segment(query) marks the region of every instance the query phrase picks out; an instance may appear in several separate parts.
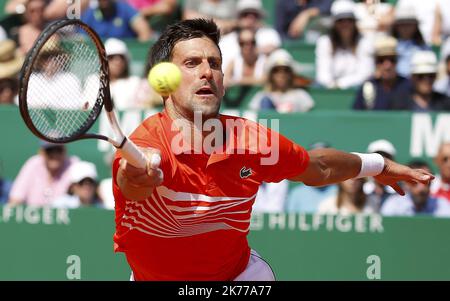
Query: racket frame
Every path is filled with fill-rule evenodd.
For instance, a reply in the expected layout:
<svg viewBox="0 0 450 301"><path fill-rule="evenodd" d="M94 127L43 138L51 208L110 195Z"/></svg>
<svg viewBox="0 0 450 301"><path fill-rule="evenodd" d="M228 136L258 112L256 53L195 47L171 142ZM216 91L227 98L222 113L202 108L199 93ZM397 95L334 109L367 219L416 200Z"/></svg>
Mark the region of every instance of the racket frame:
<svg viewBox="0 0 450 301"><path fill-rule="evenodd" d="M34 135L43 140L54 143L66 143L84 139L98 139L108 141L115 147L120 150L123 156L135 167L146 168L148 160L135 144L124 135L120 127L114 110L114 106L111 98L109 86L109 70L105 48L98 34L90 27L78 19L65 19L51 22L47 27L40 35L27 55L20 73L19 100L19 107L21 115L25 123ZM28 85L32 70L31 66L33 66L41 49L53 34L63 27L70 25L80 26L90 37L94 43L99 57L100 67L100 85L95 105L91 113L96 115L91 118L73 134L69 137L60 138L54 139L44 135L36 128L32 121L28 111L27 97ZM114 138L92 133L86 133L92 126L100 115L103 105L106 111L106 114L115 136Z"/></svg>

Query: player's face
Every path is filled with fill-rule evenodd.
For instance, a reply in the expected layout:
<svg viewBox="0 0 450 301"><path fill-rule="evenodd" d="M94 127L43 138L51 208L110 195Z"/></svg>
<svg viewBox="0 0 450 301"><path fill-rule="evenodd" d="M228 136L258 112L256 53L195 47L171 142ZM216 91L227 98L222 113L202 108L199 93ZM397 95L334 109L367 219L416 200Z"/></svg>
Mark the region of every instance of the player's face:
<svg viewBox="0 0 450 301"><path fill-rule="evenodd" d="M201 112L204 119L216 117L219 111L220 106L220 102L224 94L222 63L220 53L218 47L209 39L205 37L203 38L196 38L178 42L175 46L172 53L172 62L181 68L182 79L179 87L171 96L172 104L176 113L184 117L192 120L195 112Z"/></svg>

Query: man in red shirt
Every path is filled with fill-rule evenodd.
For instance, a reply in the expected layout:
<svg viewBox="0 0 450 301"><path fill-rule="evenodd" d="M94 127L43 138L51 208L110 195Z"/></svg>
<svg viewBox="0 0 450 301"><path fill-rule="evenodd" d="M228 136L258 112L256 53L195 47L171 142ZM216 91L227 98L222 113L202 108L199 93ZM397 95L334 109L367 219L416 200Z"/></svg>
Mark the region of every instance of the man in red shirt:
<svg viewBox="0 0 450 301"><path fill-rule="evenodd" d="M273 272L265 261L248 247L247 236L249 229L251 210L259 185L263 182L276 182L286 179L303 182L307 185L325 185L356 177L374 176L377 181L391 186L400 193L405 193L396 182L403 181L428 183L433 176L422 170L413 170L388 160L377 154L351 154L331 149L314 150L309 152L276 132L242 118L232 117L219 114L220 102L224 94L221 54L219 47L219 30L213 21L197 19L182 21L171 26L163 33L151 50L150 66L162 61L170 61L180 68L183 80L177 90L164 99L164 111L146 119L134 132L130 138L148 154L149 163L146 169L139 169L128 164L118 153L113 165L114 193L116 201L116 231L114 238L116 251L125 253L135 280L274 280Z"/></svg>

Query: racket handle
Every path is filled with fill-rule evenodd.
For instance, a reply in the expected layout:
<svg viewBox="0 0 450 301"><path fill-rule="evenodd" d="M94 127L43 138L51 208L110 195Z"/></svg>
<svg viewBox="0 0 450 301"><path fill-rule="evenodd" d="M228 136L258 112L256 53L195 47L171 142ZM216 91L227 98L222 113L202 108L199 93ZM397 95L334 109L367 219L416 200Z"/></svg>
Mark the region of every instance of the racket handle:
<svg viewBox="0 0 450 301"><path fill-rule="evenodd" d="M126 141L125 142L120 149L123 157L132 165L137 168L143 168L145 169L147 165L147 158L141 150L130 140L126 138L125 137Z"/></svg>

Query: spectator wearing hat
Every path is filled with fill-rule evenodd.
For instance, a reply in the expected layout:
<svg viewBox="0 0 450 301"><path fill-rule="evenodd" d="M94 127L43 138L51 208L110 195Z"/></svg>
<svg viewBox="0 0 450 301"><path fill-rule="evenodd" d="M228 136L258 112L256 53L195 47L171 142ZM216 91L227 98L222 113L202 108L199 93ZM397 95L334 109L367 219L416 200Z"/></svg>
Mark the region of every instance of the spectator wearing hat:
<svg viewBox="0 0 450 301"><path fill-rule="evenodd" d="M70 69L64 68L61 64L67 54L60 44L60 42L57 38L53 38L52 42L45 43L41 49L28 84L27 99L28 106L40 106L40 103L34 103L40 101L43 87L52 91L52 93L46 95L46 106L53 109L79 109L83 98L83 90L79 78L72 73ZM97 93L97 89L85 89L85 92ZM93 97L87 97L87 99L96 99ZM72 92L68 95L67 90Z"/></svg>
<svg viewBox="0 0 450 301"><path fill-rule="evenodd" d="M437 3L441 0L398 0L395 9L396 13L403 11L408 10L408 7L412 7L414 9L416 18L417 18L419 25L419 29L421 33L426 44L431 45L432 41L432 35ZM448 0L444 0L444 2Z"/></svg>
<svg viewBox="0 0 450 301"><path fill-rule="evenodd" d="M431 185L431 192L432 196L442 198L450 202L450 142L443 142L440 146L437 154L434 161L439 170L439 173L433 181Z"/></svg>
<svg viewBox="0 0 450 301"><path fill-rule="evenodd" d="M249 29L255 32L255 35L257 51L261 54L268 55L273 51L281 46L281 38L277 31L270 27L264 26L263 21L266 13L260 0L239 0L237 3L237 28L231 32L223 36L219 44L222 54L223 66L227 66L232 59L239 55L238 30Z"/></svg>
<svg viewBox="0 0 450 301"><path fill-rule="evenodd" d="M277 0L276 5L276 15L275 19L276 23L276 28L283 39L297 39L302 36L306 28L313 18L321 16L330 16L330 10L333 0Z"/></svg>
<svg viewBox="0 0 450 301"><path fill-rule="evenodd" d="M403 6L397 6L395 13L394 21L391 32L391 35L396 38L398 42L397 47L397 52L399 55L397 65L397 71L401 76L410 78L411 72L411 60L414 53L421 50L429 50L431 49L426 43L419 28L419 20L418 20L415 7L411 5L406 4Z"/></svg>
<svg viewBox="0 0 450 301"><path fill-rule="evenodd" d="M257 93L250 102L250 109L255 110L273 109L280 113L293 112L305 112L311 110L314 106L314 102L309 93L302 89L294 87L294 77L299 73L300 69L298 64L286 50L282 49L278 49L271 54L266 64L266 82L265 89Z"/></svg>
<svg viewBox="0 0 450 301"><path fill-rule="evenodd" d="M9 203L13 205L23 203L35 206L45 206L49 205L57 198L65 194L71 183L69 170L70 166L80 160L74 156L68 156L64 144L57 144L41 141L40 146L39 153L33 156L27 160L20 170L18 175L15 179L10 192Z"/></svg>
<svg viewBox="0 0 450 301"><path fill-rule="evenodd" d="M400 96L393 101L392 106L392 110L408 110L418 112L440 111L443 110L445 111L450 110L450 99L444 95L433 91L433 85L436 78L437 68L437 58L433 51L416 51L412 58L412 93Z"/></svg>
<svg viewBox="0 0 450 301"><path fill-rule="evenodd" d="M102 203L98 196L97 191L98 184L97 179L97 171L95 165L92 163L84 161L80 161L72 164L69 171L70 177L70 186L66 194L53 201L51 205L57 208L74 208L90 206L102 207Z"/></svg>
<svg viewBox="0 0 450 301"><path fill-rule="evenodd" d="M369 178L367 182L365 183L363 188L364 192L372 201L377 211L378 211L383 204L387 198L396 193L390 186L386 186L379 183ZM389 141L385 139L380 139L372 142L368 145L367 150L368 153L377 153L388 159L395 161L395 157L397 152L393 144Z"/></svg>
<svg viewBox="0 0 450 301"><path fill-rule="evenodd" d="M8 39L0 42L0 105L9 105L13 104L17 102L16 100L18 92L18 81L17 76L23 64L24 58L20 51L16 49L16 45L14 41Z"/></svg>
<svg viewBox="0 0 450 301"><path fill-rule="evenodd" d="M256 46L256 39L254 31L247 29L239 30L238 38L240 49L240 55L236 57L225 66L224 77L224 86L228 87L236 85L258 85L263 82L264 74L264 68L266 60L266 56L258 52Z"/></svg>
<svg viewBox="0 0 450 301"><path fill-rule="evenodd" d="M143 16L126 2L117 0L98 0L98 7L90 7L84 11L81 17L82 21L93 28L98 33L101 38L112 38L112 37L120 39L131 38L136 38L140 41L146 41L150 40L153 34L151 29Z"/></svg>
<svg viewBox="0 0 450 301"><path fill-rule="evenodd" d="M337 196L337 186L336 184L318 187L309 186L302 184L297 184L289 193L286 202L286 212L309 213L316 213L319 206L324 200ZM328 148L331 147L329 143L323 141L319 141L314 143L309 146L309 150Z"/></svg>
<svg viewBox="0 0 450 301"><path fill-rule="evenodd" d="M183 19L208 18L214 20L220 29L222 36L234 30L237 24L237 11L236 13L237 5L236 0L185 0L184 2Z"/></svg>
<svg viewBox="0 0 450 301"><path fill-rule="evenodd" d="M375 76L364 82L357 92L353 105L353 109L360 110L388 110L391 106L394 99L399 95L404 95L410 93L411 89L411 82L406 78L399 75L396 70L397 54L397 42L395 38L388 36L380 36L375 41L375 61L376 67Z"/></svg>
<svg viewBox="0 0 450 301"><path fill-rule="evenodd" d="M387 199L381 208L381 214L387 216L409 216L426 215L438 217L450 217L450 204L444 199L431 196L430 191L430 184L426 185L427 184L417 183L413 184L405 182L406 187L405 188L406 196L394 195ZM431 171L430 167L426 162L417 160L409 163L408 166L412 168L418 168Z"/></svg>
<svg viewBox="0 0 450 301"><path fill-rule="evenodd" d="M316 80L318 84L326 88L337 88L344 89L361 85L366 79L370 77L374 70L373 57L373 43L368 39L362 37L357 29L354 12L354 2L346 0L338 0L332 3L331 11L334 22L332 27L328 35L323 35L318 39L316 47Z"/></svg>
<svg viewBox="0 0 450 301"><path fill-rule="evenodd" d="M139 106L136 102L136 94L141 81L138 76L130 75L130 63L131 59L130 54L126 45L123 41L116 38L110 38L105 41L105 48L109 67L110 87L111 95L113 99L115 107L120 110L124 110L129 109L136 108Z"/></svg>

